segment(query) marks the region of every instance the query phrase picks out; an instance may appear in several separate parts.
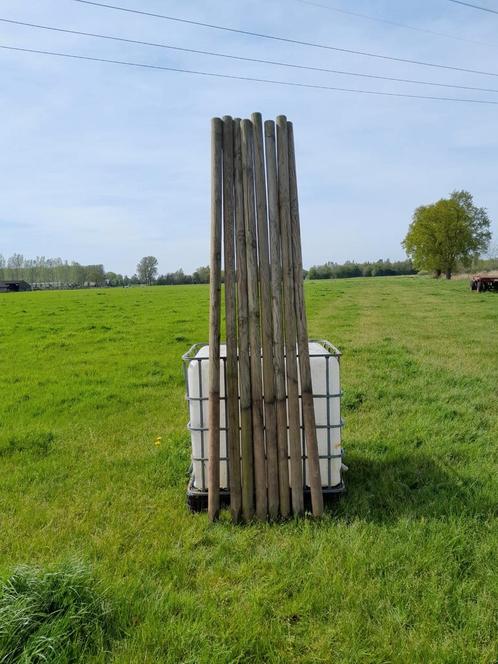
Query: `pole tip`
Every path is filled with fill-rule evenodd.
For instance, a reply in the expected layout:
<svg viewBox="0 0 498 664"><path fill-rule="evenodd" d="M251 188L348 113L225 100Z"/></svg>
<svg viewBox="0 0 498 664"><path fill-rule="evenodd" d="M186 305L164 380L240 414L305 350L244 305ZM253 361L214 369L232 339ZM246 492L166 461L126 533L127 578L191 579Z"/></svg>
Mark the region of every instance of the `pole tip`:
<svg viewBox="0 0 498 664"><path fill-rule="evenodd" d="M246 134L251 134L251 133L253 129L253 123L248 119L242 119L241 122L241 128L243 133Z"/></svg>

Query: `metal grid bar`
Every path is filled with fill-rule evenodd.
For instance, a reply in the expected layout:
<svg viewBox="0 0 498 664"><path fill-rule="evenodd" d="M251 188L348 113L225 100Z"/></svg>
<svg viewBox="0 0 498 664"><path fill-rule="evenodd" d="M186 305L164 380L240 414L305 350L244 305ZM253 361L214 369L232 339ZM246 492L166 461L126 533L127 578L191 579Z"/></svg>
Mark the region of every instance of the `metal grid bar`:
<svg viewBox="0 0 498 664"><path fill-rule="evenodd" d="M341 392L334 394L313 394L313 398L316 399L342 398L343 394L342 389ZM188 395L188 392L185 400L194 402L199 401L208 401L210 397L193 397ZM220 401L226 401L226 397L220 397ZM299 395L300 401L303 395ZM240 401L240 394L237 399Z"/></svg>
<svg viewBox="0 0 498 664"><path fill-rule="evenodd" d="M323 357L328 355L334 357L339 357L342 355L340 351L327 340L319 339L309 339L309 343L316 343L322 346L326 352L312 353L309 354L310 357ZM191 347L182 357L182 360L187 361L195 360L196 361L208 361L210 357L196 357L197 352L202 348L208 346L208 343L198 342Z"/></svg>
<svg viewBox="0 0 498 664"><path fill-rule="evenodd" d="M306 485L306 449L305 442L304 419L304 410L302 398L300 400L301 420L302 424L300 425L301 447L301 457L303 461L302 465L303 479L303 487L307 486Z"/></svg>
<svg viewBox="0 0 498 664"><path fill-rule="evenodd" d="M201 402L200 407L200 412L201 434L201 453L203 457L205 456L204 437L204 424L203 405ZM202 364L198 363L198 371L199 389L199 393L202 398L202 378L201 365ZM202 487L206 486L205 476L205 472L204 463L202 463Z"/></svg>
<svg viewBox="0 0 498 664"><path fill-rule="evenodd" d="M327 395L326 403L327 413L327 452L330 459L331 449L330 424L330 399ZM329 356L326 356L326 388L328 391L330 384ZM327 468L328 486L332 485L331 484L331 472L330 461L328 461Z"/></svg>
<svg viewBox="0 0 498 664"><path fill-rule="evenodd" d="M226 361L226 357L221 357L222 362L224 382L224 389L225 395L224 399L225 403L225 441L226 457L224 460L226 465L227 481L227 486L230 487L230 471L229 456L228 433L228 414L227 391ZM222 460L220 456L220 462Z"/></svg>
<svg viewBox="0 0 498 664"><path fill-rule="evenodd" d="M344 420L341 418L341 424L321 425L316 425L316 429L332 429L343 428L345 424ZM208 431L208 427L194 427L188 422L187 428L191 431ZM220 431L227 431L226 427L220 427ZM301 430L304 428L303 425L299 425ZM290 428L287 424L287 430ZM240 425L239 430L240 432Z"/></svg>
<svg viewBox="0 0 498 664"><path fill-rule="evenodd" d="M319 455L319 459L334 459L343 458L343 451L335 454L330 455ZM192 461L201 462L207 462L207 458L197 457L191 456ZM220 456L220 461L228 461L228 457ZM309 459L307 455L304 455L303 460ZM290 456L288 458L290 461Z"/></svg>

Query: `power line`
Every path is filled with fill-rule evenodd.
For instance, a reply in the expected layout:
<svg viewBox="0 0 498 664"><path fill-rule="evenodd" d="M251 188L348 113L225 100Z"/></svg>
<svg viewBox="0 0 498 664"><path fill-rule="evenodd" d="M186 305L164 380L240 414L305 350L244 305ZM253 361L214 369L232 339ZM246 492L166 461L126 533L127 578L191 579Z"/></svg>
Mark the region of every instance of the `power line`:
<svg viewBox="0 0 498 664"><path fill-rule="evenodd" d="M151 42L97 33L93 33L52 26L31 23L0 17L0 22L79 36L103 39L137 45L154 47L183 52L210 56L240 61L305 70L359 77L364 78L406 83L458 89L473 91L498 93L498 89L494 89L437 82L391 77L360 72L355 72L310 66L292 63L240 56L229 54L175 46L163 43Z"/></svg>
<svg viewBox="0 0 498 664"><path fill-rule="evenodd" d="M345 53L386 60L455 71L497 77L498 73L471 69L460 67L384 55L333 46L315 42L302 41L290 38L261 33L197 21L160 14L103 3L90 0L71 0L79 3L134 14L152 17L184 24L193 25L223 31L282 42Z"/></svg>
<svg viewBox="0 0 498 664"><path fill-rule="evenodd" d="M412 25L383 18L377 17L332 6L309 0L295 0L302 4L315 7L342 14L365 19L386 24L436 36L484 46L498 47L498 44L494 44L466 38Z"/></svg>
<svg viewBox="0 0 498 664"><path fill-rule="evenodd" d="M120 65L147 69L181 73L214 78L236 80L310 89L333 91L378 96L395 97L415 99L445 101L486 105L498 105L498 101L484 100L465 98L444 97L403 93L354 89L316 84L293 82L212 72L156 65L119 60L50 51L9 46L0 44L0 49L33 54L39 54L79 60Z"/></svg>
<svg viewBox="0 0 498 664"><path fill-rule="evenodd" d="M462 1L463 0L447 0L450 2L461 5L471 8L495 14L498 14L498 10L493 9L470 3Z"/></svg>

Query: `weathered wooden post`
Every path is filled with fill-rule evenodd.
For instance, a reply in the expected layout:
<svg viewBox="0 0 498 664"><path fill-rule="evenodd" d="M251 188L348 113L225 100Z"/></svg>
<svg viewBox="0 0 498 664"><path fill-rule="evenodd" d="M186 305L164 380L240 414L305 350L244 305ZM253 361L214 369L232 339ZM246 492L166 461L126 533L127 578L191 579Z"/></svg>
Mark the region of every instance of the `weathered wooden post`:
<svg viewBox="0 0 498 664"><path fill-rule="evenodd" d="M268 202L270 244L271 287L272 307L273 361L276 403L278 468L280 511L282 517L287 518L290 513L289 458L287 423L284 346L282 319L282 281L281 242L278 197L278 188L275 135L275 123L271 121L264 121L267 176Z"/></svg>
<svg viewBox="0 0 498 664"><path fill-rule="evenodd" d="M242 153L244 196L244 210L246 239L249 315L249 334L251 369L252 412L256 507L256 516L262 520L267 519L267 493L266 484L267 480L265 450L263 412L260 327L257 239L254 194L254 150L253 127L250 120L242 120Z"/></svg>
<svg viewBox="0 0 498 664"><path fill-rule="evenodd" d="M294 282L298 345L302 403L303 409L303 421L308 461L309 478L313 516L321 516L323 512L323 499L320 470L320 464L316 430L311 371L309 353L309 342L307 328L307 321L304 297L304 286L298 194L294 140L293 127L292 123L288 121L289 177L291 232L294 272Z"/></svg>
<svg viewBox="0 0 498 664"><path fill-rule="evenodd" d="M254 466L252 432L251 368L250 367L248 313L247 266L245 235L242 159L241 130L241 119L235 119L234 126L234 161L235 183L235 219L236 241L237 277L238 331L240 401L240 410L242 473L242 506L244 521L250 521L254 515Z"/></svg>
<svg viewBox="0 0 498 664"><path fill-rule="evenodd" d="M222 205L222 138L223 126L220 118L212 118L211 139L212 160L211 167L212 184L211 199L211 242L210 265L210 299L209 362L208 389L209 393L208 412L208 514L211 521L215 520L219 517L220 497L220 347L221 282Z"/></svg>
<svg viewBox="0 0 498 664"><path fill-rule="evenodd" d="M268 514L271 519L277 519L279 511L279 498L276 415L275 404L275 388L273 363L271 273L270 268L267 209L264 142L261 113L252 113L252 119L254 130L254 153L256 206L261 307L261 328L263 359L263 381L267 474L268 502Z"/></svg>
<svg viewBox="0 0 498 664"><path fill-rule="evenodd" d="M287 121L285 116L281 115L277 117L277 144L278 166L279 201L283 278L284 322L288 404L289 438L291 469L290 473L291 479L292 506L294 515L300 515L304 513L303 475L303 466L299 409L298 369L297 363L294 276L292 261L292 248L289 187L288 140Z"/></svg>
<svg viewBox="0 0 498 664"><path fill-rule="evenodd" d="M234 196L234 143L233 120L230 116L224 116L223 121L223 222L224 250L225 295L226 337L226 383L225 387L227 422L227 446L230 496L230 507L232 519L235 523L239 522L241 511L241 469L239 419L237 333L236 292L235 247L235 236L234 217L235 213Z"/></svg>

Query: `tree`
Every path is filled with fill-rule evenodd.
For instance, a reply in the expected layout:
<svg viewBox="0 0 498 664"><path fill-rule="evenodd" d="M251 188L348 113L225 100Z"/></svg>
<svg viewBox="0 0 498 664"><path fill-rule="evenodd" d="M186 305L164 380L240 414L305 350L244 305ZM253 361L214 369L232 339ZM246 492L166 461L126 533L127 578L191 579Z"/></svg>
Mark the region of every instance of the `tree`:
<svg viewBox="0 0 498 664"><path fill-rule="evenodd" d="M464 191L454 191L449 198L440 200L435 203L417 208L413 215L413 219L402 245L417 268L432 271L438 278L443 272L449 280L459 262L468 267L479 254L486 250L491 237L490 229L490 221L485 208L479 208L475 205L471 193Z"/></svg>
<svg viewBox="0 0 498 664"><path fill-rule="evenodd" d="M137 265L137 274L141 282L149 285L153 282L156 275L158 271L158 262L156 258L152 256L146 256L141 259Z"/></svg>
<svg viewBox="0 0 498 664"><path fill-rule="evenodd" d="M121 286L123 285L123 276L112 271L105 273L105 280L107 284L108 285L112 287Z"/></svg>
<svg viewBox="0 0 498 664"><path fill-rule="evenodd" d="M7 266L9 272L10 270L10 274L9 278L17 280L21 279L21 271L24 265L24 259L23 255L15 253L8 259Z"/></svg>
<svg viewBox="0 0 498 664"><path fill-rule="evenodd" d="M200 267L196 269L192 276L193 283L205 284L209 283L210 270L209 266L203 266L205 267Z"/></svg>
<svg viewBox="0 0 498 664"><path fill-rule="evenodd" d="M104 284L105 280L105 272L104 267L101 263L96 265L91 265L85 266L86 276L85 281L90 284L94 284L100 286Z"/></svg>

